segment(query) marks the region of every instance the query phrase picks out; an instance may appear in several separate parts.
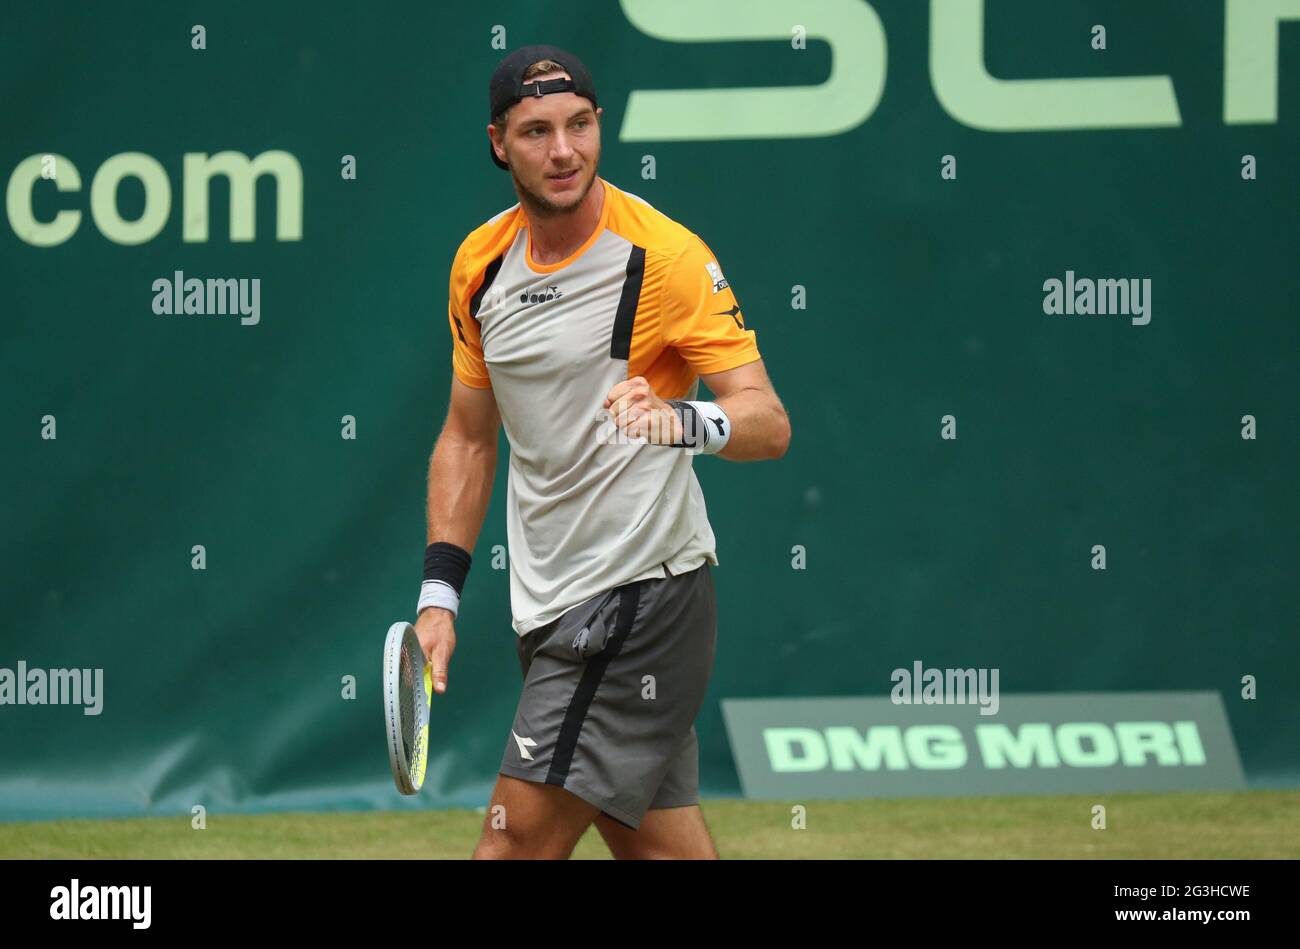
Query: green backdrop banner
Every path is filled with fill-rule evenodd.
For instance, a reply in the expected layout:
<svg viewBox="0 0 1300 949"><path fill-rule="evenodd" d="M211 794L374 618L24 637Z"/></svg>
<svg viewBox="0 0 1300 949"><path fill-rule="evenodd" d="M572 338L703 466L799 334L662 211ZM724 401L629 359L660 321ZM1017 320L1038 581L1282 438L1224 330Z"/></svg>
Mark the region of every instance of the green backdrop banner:
<svg viewBox="0 0 1300 949"><path fill-rule="evenodd" d="M1300 139L1300 3L1265 0L1034 3L1029 0L823 0L819 2L629 0L567 5L52 3L6 8L0 33L0 172L4 178L0 551L4 588L0 673L0 819L286 808L421 807L485 804L520 688L509 612L502 466L461 609L449 693L435 707L426 791L400 799L388 774L378 683L384 630L413 613L423 561L425 470L451 386L446 274L463 235L516 198L485 150L486 79L507 48L548 41L577 51L592 70L604 109L602 174L698 232L719 256L793 422L793 444L780 462L695 461L720 547L718 658L699 728L705 794L739 793L719 708L721 698L888 695L891 669L911 666L997 668L1007 693L1203 690L1220 694L1252 785L1299 779L1296 615L1296 163ZM175 286L206 281L188 305Z"/></svg>

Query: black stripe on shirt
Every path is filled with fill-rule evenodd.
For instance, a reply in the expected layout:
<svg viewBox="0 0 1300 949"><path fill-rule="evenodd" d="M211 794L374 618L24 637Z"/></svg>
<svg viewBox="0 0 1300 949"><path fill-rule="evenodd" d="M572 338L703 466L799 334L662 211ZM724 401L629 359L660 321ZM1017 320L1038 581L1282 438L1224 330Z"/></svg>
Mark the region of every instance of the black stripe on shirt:
<svg viewBox="0 0 1300 949"><path fill-rule="evenodd" d="M482 283L472 296L470 304L470 317L476 317L484 295L494 280L502 264L503 257L499 256L486 267Z"/></svg>
<svg viewBox="0 0 1300 949"><path fill-rule="evenodd" d="M627 261L625 279L615 319L610 354L612 359L628 360L633 328L644 276L645 256L645 248L634 245Z"/></svg>

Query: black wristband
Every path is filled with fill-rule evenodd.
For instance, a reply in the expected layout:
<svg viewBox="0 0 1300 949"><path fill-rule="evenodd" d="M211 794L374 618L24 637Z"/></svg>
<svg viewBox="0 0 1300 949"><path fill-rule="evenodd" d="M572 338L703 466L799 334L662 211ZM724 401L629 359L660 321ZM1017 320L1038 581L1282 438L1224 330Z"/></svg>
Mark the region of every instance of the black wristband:
<svg viewBox="0 0 1300 949"><path fill-rule="evenodd" d="M471 564L471 555L461 547L445 542L433 542L426 547L423 580L439 580L449 584L460 596Z"/></svg>

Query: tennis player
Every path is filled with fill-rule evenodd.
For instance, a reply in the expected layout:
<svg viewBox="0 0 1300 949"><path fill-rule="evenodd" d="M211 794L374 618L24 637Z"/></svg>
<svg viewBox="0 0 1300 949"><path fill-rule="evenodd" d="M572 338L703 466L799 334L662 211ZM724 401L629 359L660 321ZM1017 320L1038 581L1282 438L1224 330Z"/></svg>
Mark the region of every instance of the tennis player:
<svg viewBox="0 0 1300 949"><path fill-rule="evenodd" d="M713 665L716 632L715 539L692 463L698 453L738 461L781 458L790 440L790 426L732 290L713 254L699 236L598 176L601 113L591 76L576 55L551 46L527 46L508 55L491 75L488 135L492 161L510 173L519 201L470 233L454 256L449 287L449 325L453 344L450 407L428 471L428 543L416 630L433 669L436 694L446 691L459 600L490 499L502 423L510 446L506 506L512 621L524 683L475 858L566 858L593 820L616 858L713 858L717 855L699 808L696 720ZM698 399L701 378L716 399Z"/></svg>

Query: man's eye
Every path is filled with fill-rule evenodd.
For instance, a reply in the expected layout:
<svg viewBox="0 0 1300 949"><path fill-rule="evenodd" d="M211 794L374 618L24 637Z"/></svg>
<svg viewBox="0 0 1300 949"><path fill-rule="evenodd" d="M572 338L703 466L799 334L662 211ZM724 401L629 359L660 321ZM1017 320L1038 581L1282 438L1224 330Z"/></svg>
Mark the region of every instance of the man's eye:
<svg viewBox="0 0 1300 949"><path fill-rule="evenodd" d="M528 129L525 133L527 136L536 137L541 134L542 134L543 130L539 127L535 127Z"/></svg>
<svg viewBox="0 0 1300 949"><path fill-rule="evenodd" d="M585 129L588 124L588 120L584 119L580 119L574 123L574 127L580 129Z"/></svg>

